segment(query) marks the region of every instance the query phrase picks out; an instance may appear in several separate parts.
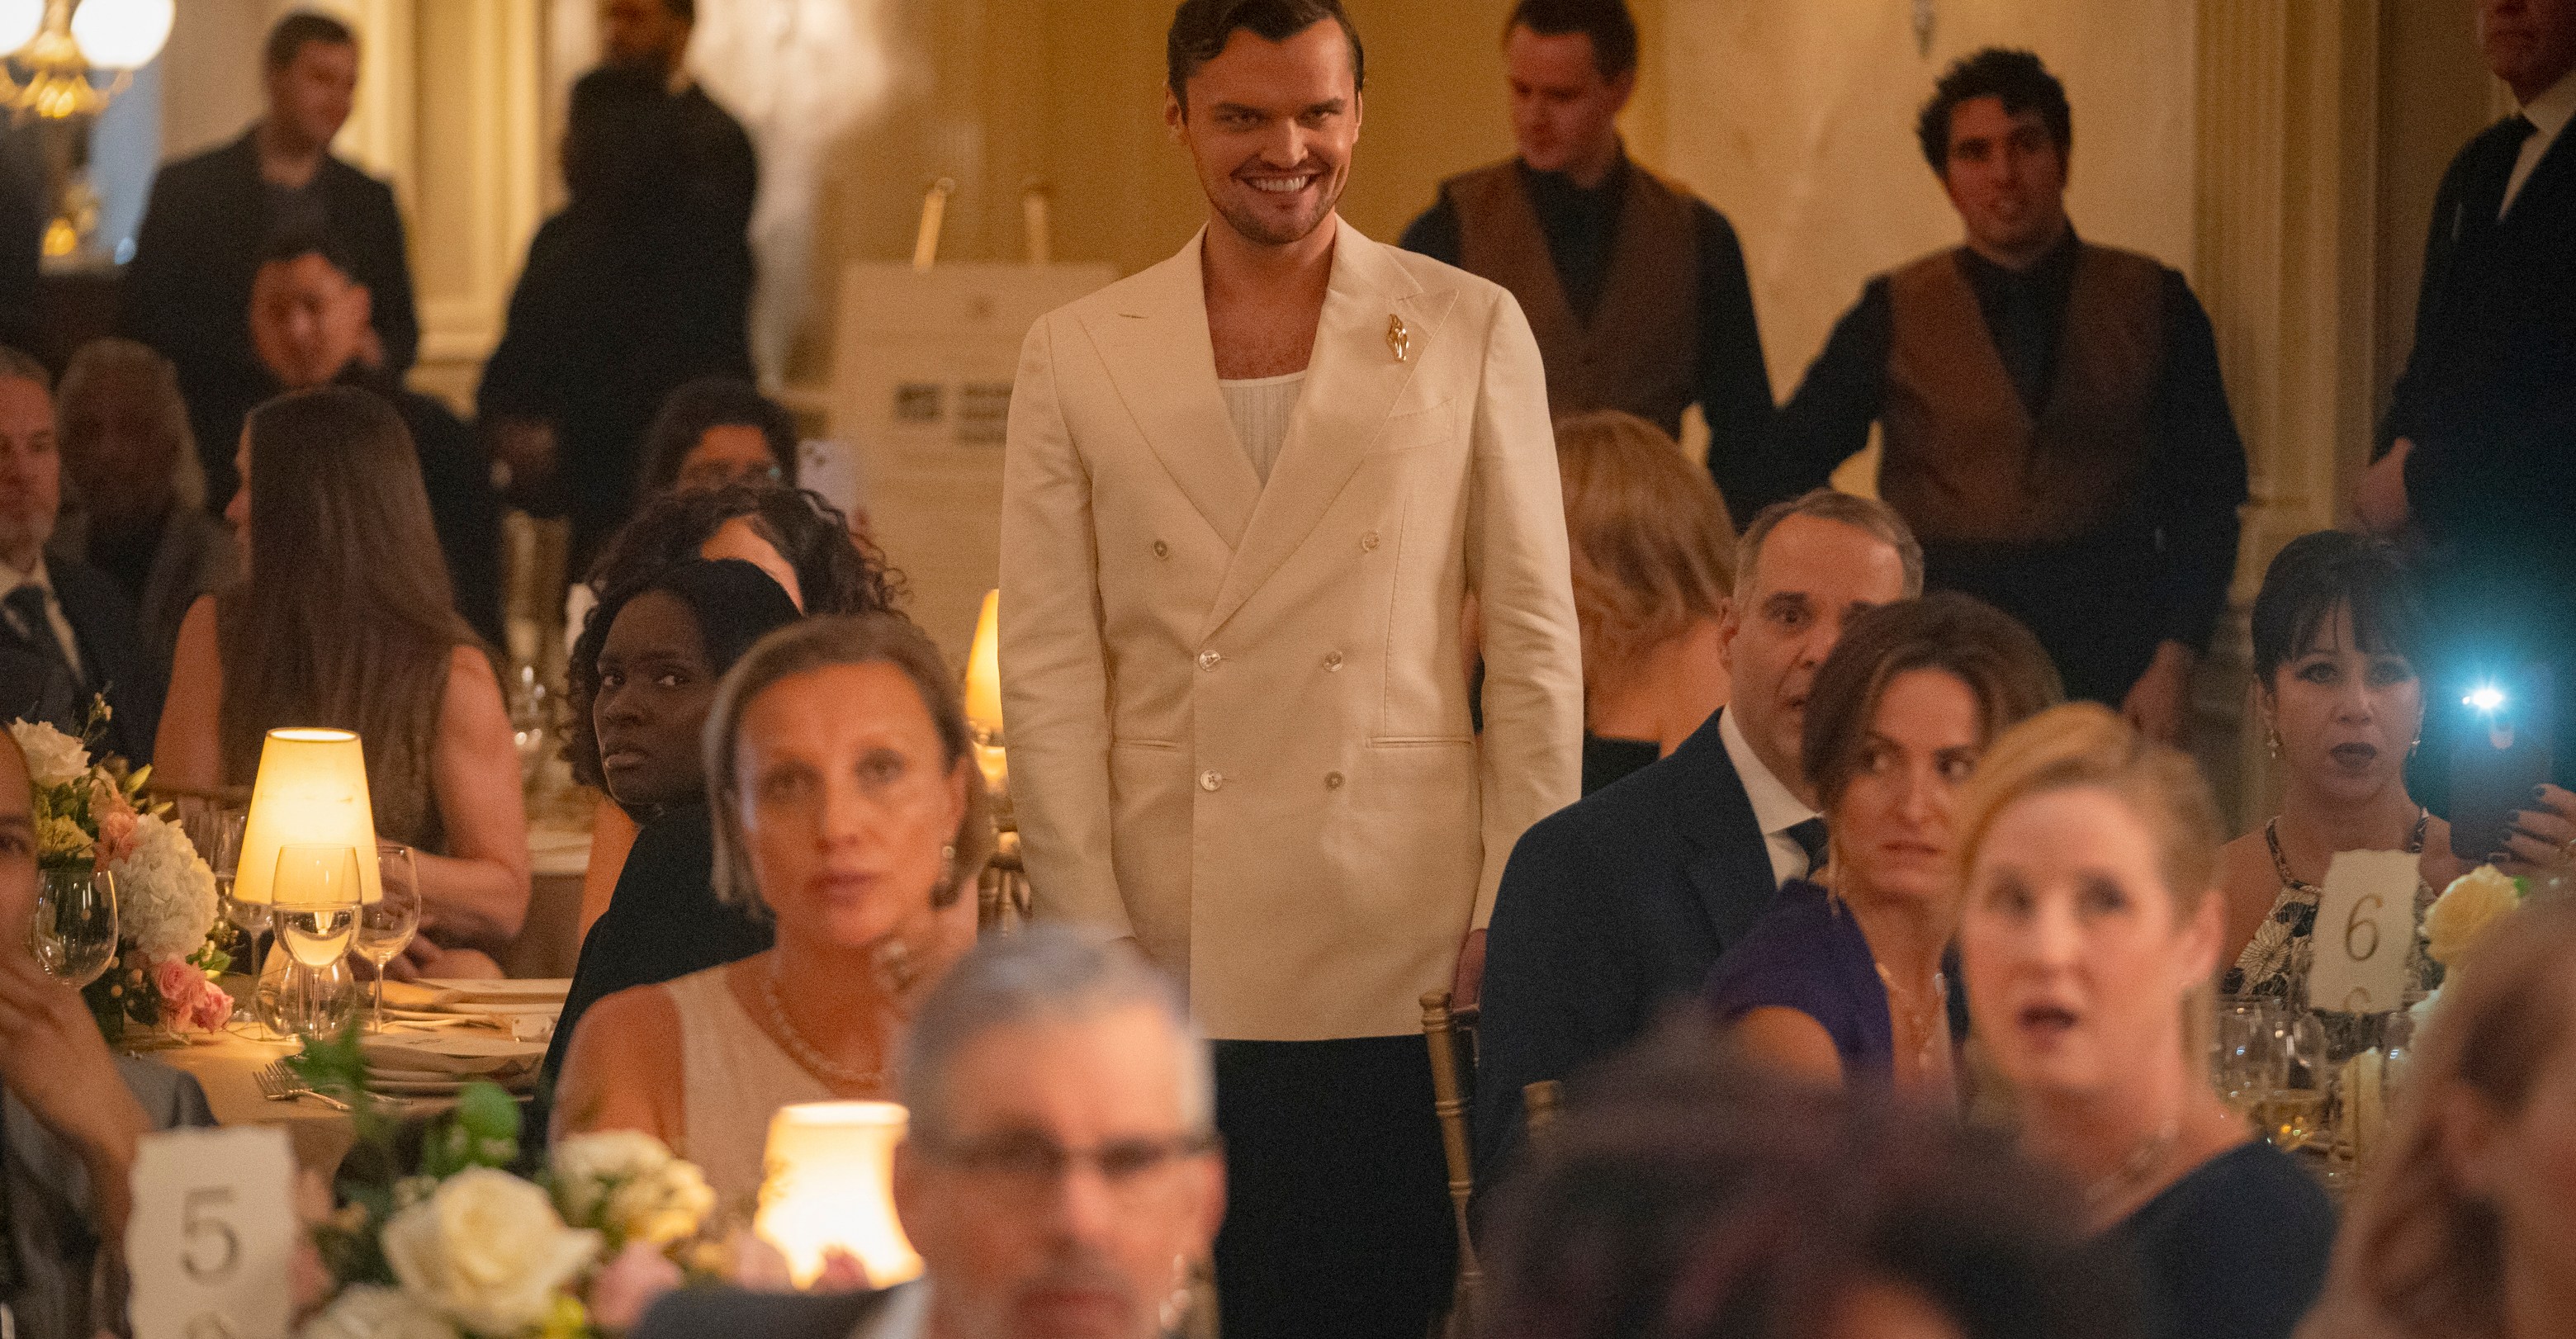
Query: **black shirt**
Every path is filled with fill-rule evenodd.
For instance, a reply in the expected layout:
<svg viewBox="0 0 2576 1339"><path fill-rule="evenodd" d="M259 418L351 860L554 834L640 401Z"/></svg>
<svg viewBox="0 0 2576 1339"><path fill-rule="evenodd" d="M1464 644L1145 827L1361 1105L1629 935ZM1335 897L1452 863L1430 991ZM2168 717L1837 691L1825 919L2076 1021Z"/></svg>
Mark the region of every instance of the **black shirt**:
<svg viewBox="0 0 2576 1339"><path fill-rule="evenodd" d="M2149 1339L2288 1339L2322 1288L2336 1229L2333 1207L2315 1181L2288 1156L2256 1140L2210 1159L2137 1210L2113 1232L2136 1252L2148 1298L2145 1332Z"/></svg>
<svg viewBox="0 0 2576 1339"><path fill-rule="evenodd" d="M1711 431L1710 470L1739 527L1759 508L1741 498L1740 464L1757 457L1769 432L1774 406L1740 242L1728 221L1705 202L1692 199L1698 276L1698 402ZM1598 186L1586 189L1564 174L1539 172L1518 164L1520 176L1549 247L1551 260L1576 318L1588 323L1605 287L1630 168L1624 153ZM1405 229L1401 247L1456 266L1462 256L1461 225L1446 194Z"/></svg>
<svg viewBox="0 0 2576 1339"><path fill-rule="evenodd" d="M2153 589L2157 638L2205 651L2233 579L2240 529L2238 509L2247 499L2245 453L2225 396L2211 324L2183 276L2168 267L2163 281L2163 376L2152 399L2156 453L2126 519L2146 535L2154 551L2137 556ZM1863 448L1884 404L1894 328L1887 277L1870 279L1856 305L1844 315L1784 410L1749 504L1757 507L1823 486L1834 469ZM2026 405L2036 414L2053 384L2079 244L2071 227L2058 246L2027 270L2017 272L1963 250L1961 264L2002 362Z"/></svg>

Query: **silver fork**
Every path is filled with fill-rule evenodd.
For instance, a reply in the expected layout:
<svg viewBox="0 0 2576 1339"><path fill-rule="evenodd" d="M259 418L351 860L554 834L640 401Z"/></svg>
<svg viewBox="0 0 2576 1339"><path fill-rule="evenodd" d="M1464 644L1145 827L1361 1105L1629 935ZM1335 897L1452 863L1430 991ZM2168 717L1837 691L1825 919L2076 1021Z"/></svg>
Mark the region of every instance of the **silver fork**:
<svg viewBox="0 0 2576 1339"><path fill-rule="evenodd" d="M263 1096L270 1101L290 1101L299 1096L311 1096L340 1111L347 1112L353 1110L347 1102L316 1090L306 1084L281 1061L276 1061L255 1071L255 1080Z"/></svg>

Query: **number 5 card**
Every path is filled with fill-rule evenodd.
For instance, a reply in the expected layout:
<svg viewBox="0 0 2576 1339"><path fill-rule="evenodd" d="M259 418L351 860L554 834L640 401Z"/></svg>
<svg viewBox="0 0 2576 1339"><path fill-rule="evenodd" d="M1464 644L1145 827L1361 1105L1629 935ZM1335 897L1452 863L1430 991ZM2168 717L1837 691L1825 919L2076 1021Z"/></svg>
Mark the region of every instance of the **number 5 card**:
<svg viewBox="0 0 2576 1339"><path fill-rule="evenodd" d="M133 1172L133 1210L127 1234L127 1258L133 1282L131 1321L135 1339L285 1339L291 1320L290 1269L299 1229L292 1203L294 1166L287 1135L274 1127L243 1127L217 1130L177 1130L143 1137Z"/></svg>
<svg viewBox="0 0 2576 1339"><path fill-rule="evenodd" d="M2416 929L2414 911L2420 859L2411 853L2348 851L2335 854L2327 876L2312 933L2312 960L2308 983L2309 1008L2359 1013L2385 1012L2402 1007L2408 961Z"/></svg>

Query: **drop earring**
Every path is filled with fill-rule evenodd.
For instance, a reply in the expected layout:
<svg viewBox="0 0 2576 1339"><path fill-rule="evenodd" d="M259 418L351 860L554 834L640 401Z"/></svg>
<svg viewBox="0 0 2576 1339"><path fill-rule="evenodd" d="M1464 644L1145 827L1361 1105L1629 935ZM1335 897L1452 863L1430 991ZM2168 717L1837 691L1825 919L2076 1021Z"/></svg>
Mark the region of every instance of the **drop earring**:
<svg viewBox="0 0 2576 1339"><path fill-rule="evenodd" d="M2280 755L2280 740L2276 730L2267 729L2266 740L2267 755L2272 759L2277 760Z"/></svg>

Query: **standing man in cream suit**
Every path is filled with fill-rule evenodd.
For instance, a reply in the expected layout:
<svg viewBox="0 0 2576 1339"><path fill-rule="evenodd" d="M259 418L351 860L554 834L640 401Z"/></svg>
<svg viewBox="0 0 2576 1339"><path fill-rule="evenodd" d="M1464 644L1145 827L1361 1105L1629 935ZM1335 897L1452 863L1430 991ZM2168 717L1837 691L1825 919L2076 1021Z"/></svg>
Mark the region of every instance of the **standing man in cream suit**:
<svg viewBox="0 0 2576 1339"><path fill-rule="evenodd" d="M1492 897L1515 839L1579 792L1580 666L1560 497L1540 356L1521 310L1496 284L1362 237L1335 214L1361 123L1362 46L1337 0L1186 0L1170 32L1166 120L1191 157L1210 205L1207 227L1174 258L1039 320L1026 342L1012 405L1002 533L1001 669L1017 811L1038 914L1126 937L1189 984L1194 1011L1216 1040L1219 1114L1233 1188L1215 1262L1228 1339L1419 1336L1448 1299L1453 1252L1418 996L1453 984L1472 997ZM1481 736L1472 722L1460 614L1471 592L1481 604L1485 669Z"/></svg>

